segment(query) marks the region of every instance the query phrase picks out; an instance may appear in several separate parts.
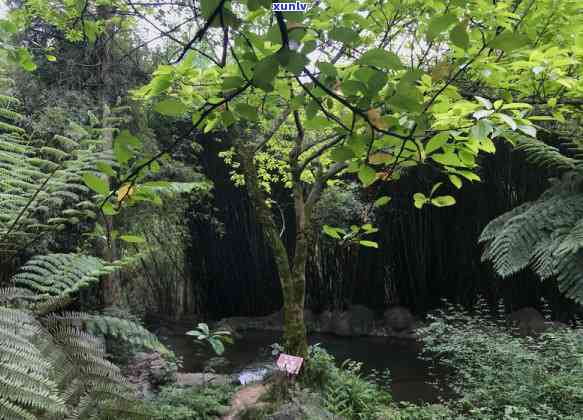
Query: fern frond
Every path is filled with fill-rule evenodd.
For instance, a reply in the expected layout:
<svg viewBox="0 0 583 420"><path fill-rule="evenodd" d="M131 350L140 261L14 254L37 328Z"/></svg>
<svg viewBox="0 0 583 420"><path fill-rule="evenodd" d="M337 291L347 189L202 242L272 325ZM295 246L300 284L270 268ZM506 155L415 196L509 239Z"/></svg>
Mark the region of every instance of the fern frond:
<svg viewBox="0 0 583 420"><path fill-rule="evenodd" d="M12 279L16 286L29 289L40 295L66 297L99 281L100 276L111 273L116 270L115 266L95 257L77 254L51 254L34 257L27 262Z"/></svg>
<svg viewBox="0 0 583 420"><path fill-rule="evenodd" d="M539 167L544 168L556 169L566 171L573 170L581 166L581 162L578 160L564 155L555 147L549 145L539 140L529 137L523 136L519 141L516 147L517 150L525 152L527 161L536 165Z"/></svg>
<svg viewBox="0 0 583 420"><path fill-rule="evenodd" d="M581 174L577 172L569 172L542 194L537 201L523 204L491 221L482 232L479 241L485 244L482 256L482 261L490 261L497 274L505 278L529 266L541 280L556 278L559 290L567 296L578 302L583 302L583 194L581 190Z"/></svg>
<svg viewBox="0 0 583 420"><path fill-rule="evenodd" d="M35 318L28 312L0 307L0 418L7 419L38 419L33 413L41 411L51 414L64 414L66 410L65 403L59 396L57 384L49 378L53 366L33 343L41 328Z"/></svg>
<svg viewBox="0 0 583 420"><path fill-rule="evenodd" d="M87 331L94 335L102 335L120 338L125 341L151 349L163 352L167 351L165 347L161 344L155 335L151 333L143 327L136 323L119 318L102 315L94 315L85 313L73 312L51 315L48 319L50 329L59 327L59 325L68 324Z"/></svg>

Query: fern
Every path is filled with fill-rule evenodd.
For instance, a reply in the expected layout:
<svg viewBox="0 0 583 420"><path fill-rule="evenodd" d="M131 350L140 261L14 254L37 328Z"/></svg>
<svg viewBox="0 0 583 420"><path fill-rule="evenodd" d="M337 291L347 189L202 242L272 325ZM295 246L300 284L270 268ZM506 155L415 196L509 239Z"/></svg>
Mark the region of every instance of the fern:
<svg viewBox="0 0 583 420"><path fill-rule="evenodd" d="M83 173L95 171L99 162L115 166L111 155L100 133L106 128L86 128L72 122L67 133L55 136L49 144L36 145L36 140L30 137L18 124L23 117L15 110L19 105L19 100L6 95L0 97L0 252L9 253L24 248L36 240L42 233L62 230L68 225L77 225L81 220L94 219L96 214L96 206L86 200L94 193L84 184ZM125 122L124 118L116 116L115 122ZM86 203L83 207L77 207L80 202Z"/></svg>
<svg viewBox="0 0 583 420"><path fill-rule="evenodd" d="M571 141L569 149L574 156L566 156L557 149L537 140L529 139L521 142L518 148L526 154L528 160L540 166L562 171L563 175L536 201L525 203L491 221L482 232L478 242L485 244L482 256L483 261L490 261L497 274L504 278L508 277L528 267L532 269L541 280L556 279L560 291L577 302L583 303L583 188L583 162L580 155L581 148L576 141Z"/></svg>
<svg viewBox="0 0 583 420"><path fill-rule="evenodd" d="M125 320L109 316L63 311L77 291L98 281L100 276L118 268L120 264L107 263L97 258L73 254L54 254L33 258L13 276L13 287L0 290L0 418L8 420L25 419L94 419L115 418L132 419L145 417L134 398L131 388L116 366L107 360L104 342L98 337L111 336L165 352L165 348L159 343L156 337L139 325Z"/></svg>

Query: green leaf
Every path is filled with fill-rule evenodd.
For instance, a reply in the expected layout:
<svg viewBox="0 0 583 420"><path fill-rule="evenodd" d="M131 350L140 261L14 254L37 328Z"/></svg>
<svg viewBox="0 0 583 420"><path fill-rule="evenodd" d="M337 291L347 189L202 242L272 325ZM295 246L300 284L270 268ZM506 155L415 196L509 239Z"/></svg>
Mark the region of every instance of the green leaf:
<svg viewBox="0 0 583 420"><path fill-rule="evenodd" d="M525 46L529 43L529 39L523 35L516 34L509 30L506 30L491 41L489 44L490 47L496 49L500 49L507 53L516 50Z"/></svg>
<svg viewBox="0 0 583 420"><path fill-rule="evenodd" d="M209 18L214 12L221 3L221 1L219 0L206 0L200 2L200 11L204 18Z"/></svg>
<svg viewBox="0 0 583 420"><path fill-rule="evenodd" d="M465 50L469 48L470 44L470 40L464 24L460 23L452 28L449 34L452 44L456 46Z"/></svg>
<svg viewBox="0 0 583 420"><path fill-rule="evenodd" d="M398 109L411 112L418 112L422 110L422 103L423 97L415 85L406 82L404 83L399 83L396 93L388 99L388 103Z"/></svg>
<svg viewBox="0 0 583 420"><path fill-rule="evenodd" d="M119 238L124 241L130 243L143 243L146 241L145 240L142 236L132 235L121 235Z"/></svg>
<svg viewBox="0 0 583 420"><path fill-rule="evenodd" d="M116 174L112 167L106 162L102 161L98 161L95 165L98 170L102 173L108 176L114 177Z"/></svg>
<svg viewBox="0 0 583 420"><path fill-rule="evenodd" d="M474 96L474 98L480 102L484 107L485 109L489 110L493 108L493 106L490 100L487 99L479 96Z"/></svg>
<svg viewBox="0 0 583 420"><path fill-rule="evenodd" d="M462 170L458 170L460 171L456 171L456 173L462 176L470 181L480 181L481 179L478 175L470 171Z"/></svg>
<svg viewBox="0 0 583 420"><path fill-rule="evenodd" d="M448 175L448 177L451 183L458 189L460 189L461 188L463 183L462 181L457 175L451 174L452 175Z"/></svg>
<svg viewBox="0 0 583 420"><path fill-rule="evenodd" d="M428 202L428 198L422 193L415 193L413 196L414 202L414 206L419 209L420 209Z"/></svg>
<svg viewBox="0 0 583 420"><path fill-rule="evenodd" d="M106 202L102 207L102 211L104 215L108 216L112 216L118 213L114 208L112 203L110 202Z"/></svg>
<svg viewBox="0 0 583 420"><path fill-rule="evenodd" d="M366 247L377 248L378 248L378 243L373 241L367 240L361 240L360 239L359 244Z"/></svg>
<svg viewBox="0 0 583 420"><path fill-rule="evenodd" d="M343 27L334 27L329 33L330 38L336 41L342 42L347 45L353 45L359 41L359 37L358 33L353 30L349 28Z"/></svg>
<svg viewBox="0 0 583 420"><path fill-rule="evenodd" d="M221 120L221 118L219 116L215 115L213 117L206 120L206 123L203 133L207 133L214 129L218 124Z"/></svg>
<svg viewBox="0 0 583 420"><path fill-rule="evenodd" d="M232 76L228 77L224 77L222 85L222 89L227 91L231 90L235 90L243 86L245 81L244 80L244 79L238 76Z"/></svg>
<svg viewBox="0 0 583 420"><path fill-rule="evenodd" d="M376 48L368 51L363 54L358 61L362 65L368 65L382 68L387 69L398 70L404 67L397 55L389 51L384 50L382 49Z"/></svg>
<svg viewBox="0 0 583 420"><path fill-rule="evenodd" d="M487 137L486 137L480 140L480 149L487 153L495 153L496 149L495 145L491 139Z"/></svg>
<svg viewBox="0 0 583 420"><path fill-rule="evenodd" d="M482 119L477 122L477 124L470 129L470 136L478 140L481 140L488 137L488 136L493 130L491 122L487 120Z"/></svg>
<svg viewBox="0 0 583 420"><path fill-rule="evenodd" d="M120 132L120 134L115 138L114 142L117 143L122 144L127 147L131 147L137 149L141 148L141 144L140 139L134 136L129 130L125 129Z"/></svg>
<svg viewBox="0 0 583 420"><path fill-rule="evenodd" d="M433 152L444 146L447 142L449 138L449 133L445 132L443 132L434 136L430 139L425 147L425 153L428 155Z"/></svg>
<svg viewBox="0 0 583 420"><path fill-rule="evenodd" d="M214 352L218 355L222 355L223 354L225 349L223 344L220 339L215 338L211 338L208 340L212 347Z"/></svg>
<svg viewBox="0 0 583 420"><path fill-rule="evenodd" d="M445 195L447 196L441 196L431 199L431 203L437 207L443 207L455 205L456 201L454 197L449 195Z"/></svg>
<svg viewBox="0 0 583 420"><path fill-rule="evenodd" d="M276 56L272 55L266 57L257 63L254 69L253 79L252 81L254 85L263 90L270 93L273 89L272 83L276 76L279 70L279 64Z"/></svg>
<svg viewBox="0 0 583 420"><path fill-rule="evenodd" d="M128 147L121 144L122 143L115 142L114 145L114 155L116 159L117 162L121 165L125 164L126 163L133 157L133 153L131 151Z"/></svg>
<svg viewBox="0 0 583 420"><path fill-rule="evenodd" d="M428 26L427 37L430 40L432 40L440 34L448 29L458 21L457 17L450 13L446 13L448 14L434 16L429 22Z"/></svg>
<svg viewBox="0 0 583 420"><path fill-rule="evenodd" d="M159 113L166 116L178 117L184 114L188 109L180 100L171 98L171 99L162 100L155 105L154 110Z"/></svg>
<svg viewBox="0 0 583 420"><path fill-rule="evenodd" d="M323 227L323 232L327 235L335 239L341 239L340 233L343 233L343 229L335 228L325 224Z"/></svg>
<svg viewBox="0 0 583 420"><path fill-rule="evenodd" d="M391 198L392 197L387 196L383 196L374 201L374 207L378 208L384 206L390 202Z"/></svg>
<svg viewBox="0 0 583 420"><path fill-rule="evenodd" d="M517 125L513 118L505 114L502 113L501 113L494 114L497 116L503 121L514 131L517 129Z"/></svg>
<svg viewBox="0 0 583 420"><path fill-rule="evenodd" d="M4 19L0 19L0 29L1 29L6 32L11 33L16 33L18 29L17 28L17 27L12 21Z"/></svg>
<svg viewBox="0 0 583 420"><path fill-rule="evenodd" d="M336 67L332 64L327 62L318 62L317 66L321 72L322 73L328 76L336 78L337 76L337 71Z"/></svg>
<svg viewBox="0 0 583 420"><path fill-rule="evenodd" d="M333 161L338 162L342 162L346 161L355 157L353 150L346 146L340 146L333 149L330 156Z"/></svg>
<svg viewBox="0 0 583 420"><path fill-rule="evenodd" d="M292 73L296 75L301 74L304 68L309 62L308 58L304 55L295 51L287 49L281 49L276 55L277 59L282 66L287 70Z"/></svg>
<svg viewBox="0 0 583 420"><path fill-rule="evenodd" d="M349 96L354 96L358 94L360 92L365 92L366 90L366 85L363 83L359 81L355 80L344 80L341 84L341 88L344 95Z"/></svg>
<svg viewBox="0 0 583 420"><path fill-rule="evenodd" d="M446 166L463 166L458 156L454 153L450 151L447 151L449 152L439 154L435 154L431 155L431 159L432 159L438 163L439 163Z"/></svg>
<svg viewBox="0 0 583 420"><path fill-rule="evenodd" d="M531 137L536 138L537 132L536 128L534 126L530 125L521 125L517 128L525 134Z"/></svg>
<svg viewBox="0 0 583 420"><path fill-rule="evenodd" d="M17 53L18 55L18 62L23 69L29 72L33 72L37 69L37 65L34 63L33 58L28 49L24 48L19 48Z"/></svg>
<svg viewBox="0 0 583 420"><path fill-rule="evenodd" d="M83 174L82 178L83 178L85 184L91 189L97 193L105 195L105 194L109 193L109 187L108 183L105 179L88 172Z"/></svg>
<svg viewBox="0 0 583 420"><path fill-rule="evenodd" d="M47 61L52 62L58 61L57 60L57 58L53 55L46 55Z"/></svg>
<svg viewBox="0 0 583 420"><path fill-rule="evenodd" d="M236 119L231 111L225 111L221 113L221 118L223 123L225 127L229 127L230 126L236 122Z"/></svg>
<svg viewBox="0 0 583 420"><path fill-rule="evenodd" d="M361 181L364 187L368 187L369 186L376 181L377 177L376 171L374 169L367 165L362 165L364 166L361 166L358 172L358 177L360 181Z"/></svg>
<svg viewBox="0 0 583 420"><path fill-rule="evenodd" d="M258 118L258 113L256 107L243 103L239 103L234 106L235 111L245 118L250 121L257 121L259 117Z"/></svg>

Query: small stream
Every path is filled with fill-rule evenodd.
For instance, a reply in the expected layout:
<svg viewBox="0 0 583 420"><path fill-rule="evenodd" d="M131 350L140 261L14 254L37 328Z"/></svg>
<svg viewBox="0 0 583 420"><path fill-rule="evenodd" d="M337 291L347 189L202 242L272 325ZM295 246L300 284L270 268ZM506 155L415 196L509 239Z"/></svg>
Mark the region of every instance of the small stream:
<svg viewBox="0 0 583 420"><path fill-rule="evenodd" d="M364 372L374 370L381 372L389 368L392 378L392 393L395 400L400 401L425 402L436 402L440 396L444 395L436 386L427 384L435 379L430 376L428 362L420 359L421 344L412 340L392 340L385 337L340 337L328 334L312 334L309 338L310 344L319 343L340 362L349 359L363 362ZM215 367L215 372L228 374L240 371L247 367L272 360L270 345L281 340L281 333L273 331L258 331L248 330L232 345L228 346L224 356L227 361L225 365ZM202 372L205 364L213 355L196 344L192 337L183 335L171 335L165 341L183 360L182 372Z"/></svg>

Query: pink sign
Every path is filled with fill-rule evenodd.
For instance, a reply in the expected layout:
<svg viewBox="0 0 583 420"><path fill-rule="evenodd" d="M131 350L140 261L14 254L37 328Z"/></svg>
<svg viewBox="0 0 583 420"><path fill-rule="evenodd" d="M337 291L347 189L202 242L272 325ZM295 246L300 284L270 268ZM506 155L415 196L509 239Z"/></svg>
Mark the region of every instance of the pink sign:
<svg viewBox="0 0 583 420"><path fill-rule="evenodd" d="M290 355L281 353L276 363L278 367L282 370L286 371L292 375L297 375L303 363L304 359L300 357Z"/></svg>

